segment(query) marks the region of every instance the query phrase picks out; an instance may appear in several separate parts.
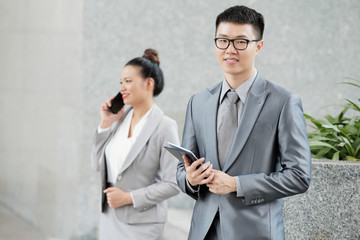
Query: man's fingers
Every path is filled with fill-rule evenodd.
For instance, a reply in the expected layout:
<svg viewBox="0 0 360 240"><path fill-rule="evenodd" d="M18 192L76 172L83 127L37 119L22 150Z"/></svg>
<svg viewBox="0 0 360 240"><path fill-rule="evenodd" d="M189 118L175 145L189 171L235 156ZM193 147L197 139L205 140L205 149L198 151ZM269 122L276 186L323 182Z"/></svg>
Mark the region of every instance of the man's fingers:
<svg viewBox="0 0 360 240"><path fill-rule="evenodd" d="M185 166L186 168L190 166L192 164L190 164L188 159L184 154L182 157L184 161Z"/></svg>
<svg viewBox="0 0 360 240"><path fill-rule="evenodd" d="M191 167L194 172L200 164L206 160L203 158L201 158L197 160L192 163L190 163L190 162L186 156L184 154L183 157L184 161L186 159L187 162L186 167Z"/></svg>
<svg viewBox="0 0 360 240"><path fill-rule="evenodd" d="M206 177L206 175L209 175L212 169L213 165L209 162L206 163L201 165L197 171L199 171L201 173L201 177Z"/></svg>
<svg viewBox="0 0 360 240"><path fill-rule="evenodd" d="M215 175L213 172L212 174L208 176L208 177L203 179L201 184L206 184L209 188L208 184L209 186L209 184L213 179Z"/></svg>
<svg viewBox="0 0 360 240"><path fill-rule="evenodd" d="M201 158L190 164L188 158L185 156L183 156L184 162L186 167L187 177L188 180L191 185L195 186L201 184L199 185L205 184L212 180L213 176L211 177L211 172L213 168L212 164L209 162L202 163L206 160L203 158Z"/></svg>
<svg viewBox="0 0 360 240"><path fill-rule="evenodd" d="M198 171L199 173L199 174L204 172L204 171L208 169L211 164L212 163L208 162L201 164L201 161L197 166L193 166L195 167L194 171ZM194 164L196 163L198 162L194 162Z"/></svg>
<svg viewBox="0 0 360 240"><path fill-rule="evenodd" d="M206 160L203 158L201 158L197 160L192 163L191 164L189 160L184 154L182 157L184 161L185 167L187 168L187 172L190 171L196 171L198 167L201 168L198 166L201 166L201 162L202 163ZM205 167L202 169L204 170L207 168Z"/></svg>

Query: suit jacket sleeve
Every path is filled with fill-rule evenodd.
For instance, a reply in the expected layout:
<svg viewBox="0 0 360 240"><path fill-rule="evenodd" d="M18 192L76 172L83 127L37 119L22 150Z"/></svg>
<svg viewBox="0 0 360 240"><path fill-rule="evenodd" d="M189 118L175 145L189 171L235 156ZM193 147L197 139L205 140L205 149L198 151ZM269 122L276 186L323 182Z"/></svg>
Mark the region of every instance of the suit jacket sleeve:
<svg viewBox="0 0 360 240"><path fill-rule="evenodd" d="M92 168L96 171L100 171L100 159L102 158L104 146L107 140L110 136L111 134L111 130L108 130L100 133L96 130L92 148L91 153L91 162Z"/></svg>
<svg viewBox="0 0 360 240"><path fill-rule="evenodd" d="M311 167L311 157L307 137L305 120L304 120L301 101L297 96L291 95L284 105L281 111L278 123L278 130L277 134L278 148L277 161L281 166L281 170L272 172L268 175L263 173L246 175L240 175L239 178L244 194L244 205L250 205L260 203L305 192L308 188L310 183Z"/></svg>
<svg viewBox="0 0 360 240"><path fill-rule="evenodd" d="M193 97L191 97L188 104L187 109L184 128L183 133L182 146L190 150L197 156L199 156L197 146L196 139L193 122L192 115L192 107ZM188 188L186 181L186 173L185 166L183 160L179 161L177 169L177 181L179 186L182 191L190 196L196 200L198 199L198 192L194 192L189 189Z"/></svg>
<svg viewBox="0 0 360 240"><path fill-rule="evenodd" d="M179 189L176 182L176 167L178 160L170 153L163 147L167 142L171 142L177 144L179 143L177 128L177 125L175 121L168 118L165 118L169 121L163 121L160 125L161 130L158 136L159 149L161 147L160 166L160 170L162 174L162 181L155 183L143 188L137 189L131 192L135 203L134 207L145 210L150 207L171 197L179 193Z"/></svg>

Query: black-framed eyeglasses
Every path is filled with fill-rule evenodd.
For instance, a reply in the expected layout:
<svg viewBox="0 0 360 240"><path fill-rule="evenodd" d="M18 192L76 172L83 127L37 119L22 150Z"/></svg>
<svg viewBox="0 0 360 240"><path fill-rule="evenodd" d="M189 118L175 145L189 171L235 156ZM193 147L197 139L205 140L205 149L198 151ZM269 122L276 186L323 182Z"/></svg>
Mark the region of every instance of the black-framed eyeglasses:
<svg viewBox="0 0 360 240"><path fill-rule="evenodd" d="M216 38L214 39L216 47L222 50L224 50L228 48L231 42L232 42L235 49L240 50L245 50L248 46L249 42L257 42L262 40L257 40L239 39L234 39L220 38Z"/></svg>

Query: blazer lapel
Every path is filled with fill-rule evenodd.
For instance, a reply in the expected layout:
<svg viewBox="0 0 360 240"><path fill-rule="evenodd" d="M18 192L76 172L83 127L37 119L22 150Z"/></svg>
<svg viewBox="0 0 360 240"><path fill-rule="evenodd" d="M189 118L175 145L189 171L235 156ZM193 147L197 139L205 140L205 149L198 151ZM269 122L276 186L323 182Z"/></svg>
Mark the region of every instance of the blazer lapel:
<svg viewBox="0 0 360 240"><path fill-rule="evenodd" d="M217 114L219 99L221 91L222 82L221 82L209 90L209 99L206 101L204 109L208 110L204 114L205 130L206 135L205 142L206 147L205 149L207 156L216 156L210 159L216 159L212 162L214 169L220 169L218 158L217 141Z"/></svg>
<svg viewBox="0 0 360 240"><path fill-rule="evenodd" d="M253 84L249 92L244 108L239 126L236 132L232 146L227 160L224 166L224 173L228 169L237 158L244 146L251 132L254 125L267 97L268 93L265 89L265 85L266 83L259 73Z"/></svg>
<svg viewBox="0 0 360 240"><path fill-rule="evenodd" d="M111 131L110 135L107 140L105 144L105 146L108 144L112 137L116 132L119 126L123 121L132 108L131 106L125 105L124 113L123 114L119 120L114 124L111 127ZM105 151L106 147L103 147L102 154L102 158L100 162L100 172L103 185L104 184L103 188L105 189L107 180L107 167L106 162Z"/></svg>
<svg viewBox="0 0 360 240"><path fill-rule="evenodd" d="M137 156L143 148L151 136L152 134L160 123L163 117L163 112L155 105L154 104L154 108L148 117L148 119L143 127L143 128L133 144L123 164L119 173L120 174L127 169Z"/></svg>
<svg viewBox="0 0 360 240"><path fill-rule="evenodd" d="M110 130L111 132L105 144L105 147L108 144L112 137L116 132L119 126L124 120L126 116L130 111L132 108L132 107L125 105L124 113L123 114L119 120L114 124L112 125ZM103 167L102 167L106 173L106 170L105 151L106 148L104 147L102 151L103 160L101 161L101 165L103 165ZM102 170L101 172L103 172Z"/></svg>

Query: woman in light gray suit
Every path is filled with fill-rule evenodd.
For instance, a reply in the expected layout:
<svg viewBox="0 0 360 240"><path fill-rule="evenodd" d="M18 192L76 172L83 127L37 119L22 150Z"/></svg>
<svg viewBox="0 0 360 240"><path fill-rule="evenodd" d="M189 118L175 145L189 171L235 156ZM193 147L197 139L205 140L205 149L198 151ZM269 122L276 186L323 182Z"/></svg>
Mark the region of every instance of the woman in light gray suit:
<svg viewBox="0 0 360 240"><path fill-rule="evenodd" d="M159 66L158 53L152 49L146 49L143 57L135 58L126 64L121 74L121 86L120 90L125 105L118 114L113 114L109 109L112 99L110 99L101 106L101 120L95 136L91 157L93 168L101 173L102 192L101 201L101 212L99 234L101 239L160 239L162 234L167 215L167 204L165 200L179 193L176 181L176 175L177 159L162 147L168 142L179 143L176 122L165 115L153 102L153 97L158 95L162 91L164 83L162 71Z"/></svg>

